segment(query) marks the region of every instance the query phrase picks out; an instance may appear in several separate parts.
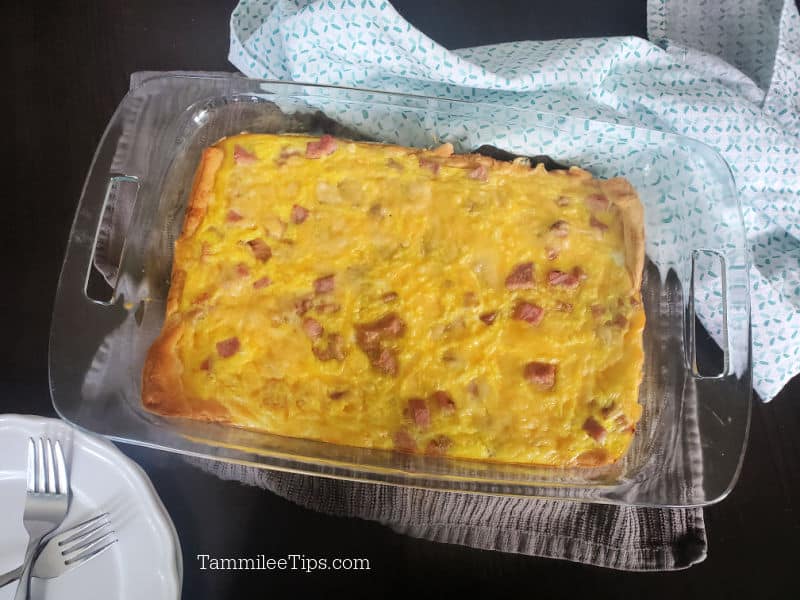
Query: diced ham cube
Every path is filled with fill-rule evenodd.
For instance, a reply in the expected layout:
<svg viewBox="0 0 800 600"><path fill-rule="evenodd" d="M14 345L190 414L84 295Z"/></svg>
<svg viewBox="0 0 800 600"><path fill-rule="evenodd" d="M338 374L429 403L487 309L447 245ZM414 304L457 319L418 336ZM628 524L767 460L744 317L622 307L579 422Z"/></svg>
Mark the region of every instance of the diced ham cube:
<svg viewBox="0 0 800 600"><path fill-rule="evenodd" d="M610 227L598 219L592 214L589 221L590 227L594 228L600 232L605 232Z"/></svg>
<svg viewBox="0 0 800 600"><path fill-rule="evenodd" d="M604 442L607 433L605 428L597 421L592 417L587 418L582 427L587 434L596 441L601 444Z"/></svg>
<svg viewBox="0 0 800 600"><path fill-rule="evenodd" d="M472 170L470 171L469 176L472 179L478 180L484 182L488 180L488 170L484 165L480 164Z"/></svg>
<svg viewBox="0 0 800 600"><path fill-rule="evenodd" d="M380 372L392 376L396 376L398 372L398 361L395 352L391 349L383 347L372 365Z"/></svg>
<svg viewBox="0 0 800 600"><path fill-rule="evenodd" d="M517 264L505 280L505 287L510 290L531 289L534 287L533 271L533 263L531 262Z"/></svg>
<svg viewBox="0 0 800 600"><path fill-rule="evenodd" d="M309 215L309 211L305 208L296 204L292 206L291 213L291 219L294 224L301 224L306 220Z"/></svg>
<svg viewBox="0 0 800 600"><path fill-rule="evenodd" d="M298 315L301 316L305 315L312 307L312 297L310 296L299 297L295 302L295 310Z"/></svg>
<svg viewBox="0 0 800 600"><path fill-rule="evenodd" d="M313 284L315 294L324 294L329 293L333 291L335 286L335 275L326 275L328 276L321 277L315 280Z"/></svg>
<svg viewBox="0 0 800 600"><path fill-rule="evenodd" d="M328 336L328 348L332 357L338 361L344 360L345 356L344 339L339 333L335 333Z"/></svg>
<svg viewBox="0 0 800 600"><path fill-rule="evenodd" d="M563 287L569 289L573 289L577 288L580 282L580 279L578 275L574 273L568 273L557 270L553 270L548 273L548 281L549 285Z"/></svg>
<svg viewBox="0 0 800 600"><path fill-rule="evenodd" d="M544 309L539 306L533 304L525 301L521 301L516 304L512 313L512 318L516 320L521 320L533 325L538 325L543 318L544 313Z"/></svg>
<svg viewBox="0 0 800 600"><path fill-rule="evenodd" d="M480 302L475 292L470 291L465 293L463 298L464 306L470 307L475 306L479 306Z"/></svg>
<svg viewBox="0 0 800 600"><path fill-rule="evenodd" d="M272 282L270 278L265 276L257 280L253 283L253 288L257 289L261 289L269 286Z"/></svg>
<svg viewBox="0 0 800 600"><path fill-rule="evenodd" d="M601 409L601 414L604 419L608 419L614 412L617 408L615 403L613 401L611 404Z"/></svg>
<svg viewBox="0 0 800 600"><path fill-rule="evenodd" d="M362 324L356 326L357 330L374 333L379 338L397 338L402 336L405 331L405 322L394 312L390 312L379 319L370 323Z"/></svg>
<svg viewBox="0 0 800 600"><path fill-rule="evenodd" d="M551 225L549 229L550 232L557 237L567 237L569 230L569 225L566 221L562 220L558 220Z"/></svg>
<svg viewBox="0 0 800 600"><path fill-rule="evenodd" d="M606 196L599 194L589 194L585 199L585 203L589 210L594 212L597 211L603 211L609 209L610 203Z"/></svg>
<svg viewBox="0 0 800 600"><path fill-rule="evenodd" d="M493 324L496 319L497 315L496 310L491 312L486 312L479 315L479 319L488 326Z"/></svg>
<svg viewBox="0 0 800 600"><path fill-rule="evenodd" d="M307 336L312 340L316 340L323 336L324 330L322 326L318 321L314 319L309 317L304 319L302 325L304 331Z"/></svg>
<svg viewBox="0 0 800 600"><path fill-rule="evenodd" d="M440 163L437 161L429 158L421 157L419 160L419 166L430 171L434 175L438 175L440 168Z"/></svg>
<svg viewBox="0 0 800 600"><path fill-rule="evenodd" d="M257 156L252 152L237 144L235 145L233 154L234 160L237 165L247 165L255 163L257 160Z"/></svg>
<svg viewBox="0 0 800 600"><path fill-rule="evenodd" d="M396 431L393 437L394 449L401 452L410 453L416 451L416 443L412 436L405 429L401 429Z"/></svg>
<svg viewBox="0 0 800 600"><path fill-rule="evenodd" d="M445 435L440 435L430 439L426 447L425 453L432 456L444 456L452 445L452 440Z"/></svg>
<svg viewBox="0 0 800 600"><path fill-rule="evenodd" d="M341 362L345 357L344 344L342 336L337 333L328 335L327 346L312 346L312 351L317 359L324 362L334 359Z"/></svg>
<svg viewBox="0 0 800 600"><path fill-rule="evenodd" d="M261 262L266 262L271 258L272 254L271 248L262 238L257 238L248 241L247 244L257 260Z"/></svg>
<svg viewBox="0 0 800 600"><path fill-rule="evenodd" d="M236 222L240 221L244 218L238 211L232 209L227 212L226 218L226 222Z"/></svg>
<svg viewBox="0 0 800 600"><path fill-rule="evenodd" d="M524 378L529 382L544 390L550 390L555 386L556 374L556 366L552 364L534 361L526 364L523 371Z"/></svg>
<svg viewBox="0 0 800 600"><path fill-rule="evenodd" d="M227 358L232 356L238 352L240 348L240 342L238 337L232 337L216 343L217 354L222 358Z"/></svg>
<svg viewBox="0 0 800 600"><path fill-rule="evenodd" d="M605 313L606 310L605 307L599 304L593 304L590 308L593 317L598 318L602 317Z"/></svg>
<svg viewBox="0 0 800 600"><path fill-rule="evenodd" d="M431 401L443 412L450 413L454 412L456 407L453 398L448 392L441 390L437 390L431 394Z"/></svg>
<svg viewBox="0 0 800 600"><path fill-rule="evenodd" d="M546 259L551 261L557 259L560 253L559 250L551 247L546 247L545 249L545 253Z"/></svg>
<svg viewBox="0 0 800 600"><path fill-rule="evenodd" d="M331 136L326 134L321 137L318 141L308 142L306 149L306 157L315 159L332 154L336 150L338 145L335 139Z"/></svg>
<svg viewBox="0 0 800 600"><path fill-rule="evenodd" d="M340 304L332 302L323 302L317 304L313 306L314 311L320 314L327 314L339 312L341 308Z"/></svg>
<svg viewBox="0 0 800 600"><path fill-rule="evenodd" d="M609 325L620 328L624 328L627 326L628 322L624 315L617 313L614 318L606 323Z"/></svg>
<svg viewBox="0 0 800 600"><path fill-rule="evenodd" d="M200 369L204 371L210 371L211 367L211 359L209 358L205 358L200 365Z"/></svg>
<svg viewBox="0 0 800 600"><path fill-rule="evenodd" d="M247 265L243 263L238 263L236 266L236 271L239 276L243 277L247 277L250 273L250 271Z"/></svg>
<svg viewBox="0 0 800 600"><path fill-rule="evenodd" d="M404 414L420 428L427 428L430 424L430 411L426 404L424 399L420 398L410 398Z"/></svg>

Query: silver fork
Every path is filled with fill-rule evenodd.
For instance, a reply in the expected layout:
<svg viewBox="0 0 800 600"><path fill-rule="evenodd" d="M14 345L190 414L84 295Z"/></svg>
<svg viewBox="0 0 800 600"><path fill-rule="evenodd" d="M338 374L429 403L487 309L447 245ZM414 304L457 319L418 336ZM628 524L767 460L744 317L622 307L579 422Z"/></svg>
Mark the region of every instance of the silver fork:
<svg viewBox="0 0 800 600"><path fill-rule="evenodd" d="M108 513L104 513L76 525L67 530L50 537L35 558L35 563L31 573L34 578L48 579L58 577L71 570L78 567L99 555L118 541L116 532L110 525ZM24 569L23 565L0 577L0 588L20 577Z"/></svg>
<svg viewBox="0 0 800 600"><path fill-rule="evenodd" d="M67 514L69 503L69 484L63 451L59 441L52 443L49 438L40 438L36 440L28 438L27 491L23 523L29 535L29 540L19 584L15 596L15 600L27 600L30 580L30 572L37 549L43 537L56 529L62 522Z"/></svg>

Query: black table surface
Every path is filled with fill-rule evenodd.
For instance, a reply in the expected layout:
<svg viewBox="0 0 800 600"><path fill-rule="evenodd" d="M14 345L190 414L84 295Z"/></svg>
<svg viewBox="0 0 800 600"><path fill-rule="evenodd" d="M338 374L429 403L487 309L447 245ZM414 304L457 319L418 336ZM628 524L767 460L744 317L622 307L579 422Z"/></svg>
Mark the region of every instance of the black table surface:
<svg viewBox="0 0 800 600"><path fill-rule="evenodd" d="M632 574L549 560L482 551L408 538L374 523L326 516L308 511L266 492L219 480L188 466L176 455L125 445L121 449L145 468L172 517L180 537L184 556L184 599L264 597L286 593L378 598L389 592L425 597L455 594L482 594L624 598L731 597L796 598L800 527L800 382L797 378L771 404L755 403L749 448L738 485L726 500L705 510L709 539L709 559L687 571L664 574ZM59 269L83 180L105 125L128 88L129 73L140 70L234 70L227 60L229 18L234 0L154 0L89 2L74 0L70 2L22 2L4 5L2 48L6 72L0 105L13 134L1 145L4 196L2 280L7 283L1 295L0 413L17 412L52 416L46 366L49 320ZM569 0L561 2L443 0L435 1L396 1L395 6L410 21L439 42L451 48L515 40L629 34L645 37L645 0ZM229 557L303 555L311 557L368 557L370 571L305 573L256 571L232 573L199 570L196 554Z"/></svg>

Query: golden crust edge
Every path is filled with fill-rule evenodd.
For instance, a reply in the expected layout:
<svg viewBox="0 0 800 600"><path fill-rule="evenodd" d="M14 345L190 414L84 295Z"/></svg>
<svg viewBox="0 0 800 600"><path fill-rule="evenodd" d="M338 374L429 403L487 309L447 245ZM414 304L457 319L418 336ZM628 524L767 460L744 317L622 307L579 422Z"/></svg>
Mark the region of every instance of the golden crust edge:
<svg viewBox="0 0 800 600"><path fill-rule="evenodd" d="M229 420L228 410L219 402L191 397L186 393L182 381L183 366L178 356L177 344L185 328L183 319L192 317L180 315L179 308L187 273L178 266L179 261L174 260L166 307L165 322L159 335L148 351L142 373L142 405L150 412L164 416L184 417L199 420L225 422ZM205 216L214 191L216 177L224 158L224 152L215 146L204 150L194 180L181 233L176 243L176 254L182 242L194 234Z"/></svg>

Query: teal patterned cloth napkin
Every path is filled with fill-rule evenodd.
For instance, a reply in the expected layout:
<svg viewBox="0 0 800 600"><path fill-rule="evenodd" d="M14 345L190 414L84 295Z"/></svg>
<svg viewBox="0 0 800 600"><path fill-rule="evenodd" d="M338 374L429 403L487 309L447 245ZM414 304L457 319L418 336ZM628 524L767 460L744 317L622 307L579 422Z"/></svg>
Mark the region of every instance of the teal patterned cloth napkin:
<svg viewBox="0 0 800 600"><path fill-rule="evenodd" d="M519 42L449 51L405 21L388 2L381 0L241 0L231 17L230 61L249 77L358 87L488 102L681 134L716 148L731 167L739 192L751 255L750 277L753 318L754 388L764 400L771 400L800 368L800 16L793 0L742 0L699 3L693 0L648 0L648 41L631 37ZM711 334L719 339L722 319L709 289L700 287L698 314ZM504 146L502 127L497 127L489 140L476 131L474 140ZM529 147L529 154L550 153L550 148ZM360 117L362 124L371 122L368 111ZM514 144L516 151L526 150L524 141Z"/></svg>

